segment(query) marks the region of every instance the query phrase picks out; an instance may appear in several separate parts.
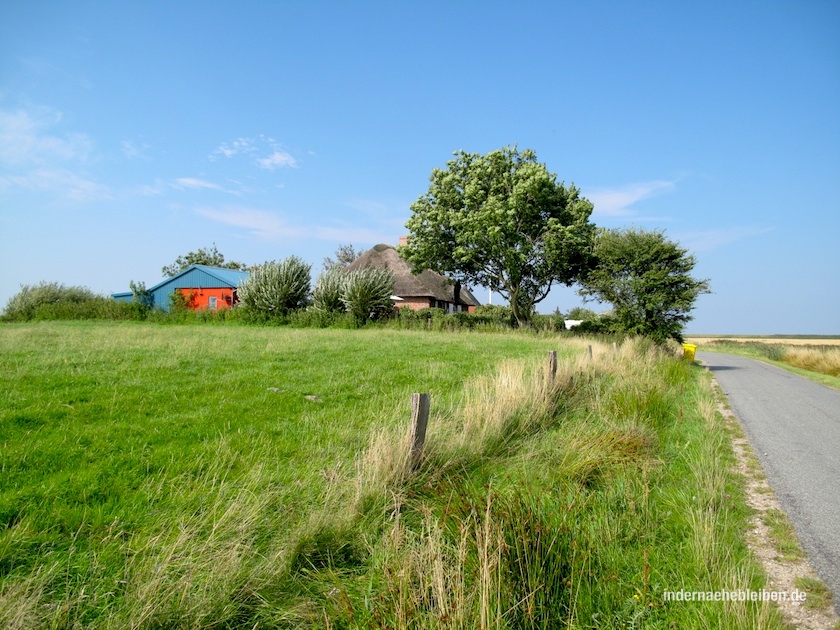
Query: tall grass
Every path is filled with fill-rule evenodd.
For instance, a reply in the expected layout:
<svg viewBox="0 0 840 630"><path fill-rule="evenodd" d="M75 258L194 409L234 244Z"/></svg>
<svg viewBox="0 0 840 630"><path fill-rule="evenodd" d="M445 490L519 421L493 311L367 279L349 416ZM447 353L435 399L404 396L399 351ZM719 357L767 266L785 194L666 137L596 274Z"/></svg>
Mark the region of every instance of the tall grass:
<svg viewBox="0 0 840 630"><path fill-rule="evenodd" d="M739 487L731 472L728 444L707 383L694 380L689 367L666 357L648 344L628 343L616 352L599 345L592 361L583 353L566 362L553 383L544 376L540 364L504 363L493 377L478 377L469 383L459 404L433 415L427 452L419 469L409 470L406 435L396 429L378 432L359 462L354 502L344 496L343 530L364 539L369 560L358 564L335 561L297 575L310 589L293 610L321 611L292 617L294 623L314 627L461 628L654 627L673 622L682 627L781 627L777 613L764 604L664 603L663 590L707 590L759 588L763 582L740 537L746 516L737 499ZM323 549L338 546L333 538L319 551L321 558L332 556Z"/></svg>

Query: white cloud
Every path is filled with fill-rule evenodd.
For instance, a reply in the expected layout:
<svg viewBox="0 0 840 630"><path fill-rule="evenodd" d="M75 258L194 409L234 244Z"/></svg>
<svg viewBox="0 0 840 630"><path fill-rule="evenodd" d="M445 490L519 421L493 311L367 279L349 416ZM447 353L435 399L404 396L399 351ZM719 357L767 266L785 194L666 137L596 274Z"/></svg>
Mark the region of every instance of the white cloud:
<svg viewBox="0 0 840 630"><path fill-rule="evenodd" d="M146 143L138 144L129 140L123 140L121 143L122 152L125 157L131 159L149 159L145 152L151 147Z"/></svg>
<svg viewBox="0 0 840 630"><path fill-rule="evenodd" d="M291 154L286 151L272 138L262 135L257 138L241 137L231 142L224 142L208 156L211 161L215 161L221 157L230 158L241 155L249 156L259 168L272 171L281 167L297 167L297 160Z"/></svg>
<svg viewBox="0 0 840 630"><path fill-rule="evenodd" d="M142 196L156 196L163 195L168 188L166 184L160 180L155 180L154 184L148 184L139 186L133 189L132 193L141 195Z"/></svg>
<svg viewBox="0 0 840 630"><path fill-rule="evenodd" d="M676 183L672 181L658 180L654 181L629 184L619 188L596 190L585 194L586 198L593 202L594 206L593 216L610 217L633 217L636 213L632 206L638 202L656 195L674 190Z"/></svg>
<svg viewBox="0 0 840 630"><path fill-rule="evenodd" d="M306 236L305 232L301 229L289 226L280 217L273 213L265 211L237 207L218 210L219 209L202 208L196 209L196 214L229 225L246 229L256 236L266 240L273 241L288 238L301 238Z"/></svg>
<svg viewBox="0 0 840 630"><path fill-rule="evenodd" d="M372 229L355 227L317 227L313 229L314 237L325 241L339 243L353 242L377 244L383 243L396 245L397 238L393 234L387 233Z"/></svg>
<svg viewBox="0 0 840 630"><path fill-rule="evenodd" d="M15 187L33 191L48 192L76 202L84 202L111 199L112 195L108 188L72 168L85 162L93 150L93 143L85 133L56 133L51 129L61 124L62 116L58 110L42 107L34 107L26 110L0 110L0 162L7 172L0 180L0 189Z"/></svg>
<svg viewBox="0 0 840 630"><path fill-rule="evenodd" d="M769 227L741 226L739 227L723 228L701 231L683 233L679 235L679 241L681 245L692 251L710 251L736 242L772 231L775 228Z"/></svg>
<svg viewBox="0 0 840 630"><path fill-rule="evenodd" d="M262 168L268 170L273 170L279 167L287 166L292 167L297 167L297 160L289 154L280 150L275 150L272 154L266 157L256 159L257 164Z"/></svg>
<svg viewBox="0 0 840 630"><path fill-rule="evenodd" d="M373 243L390 242L395 236L382 233L374 229L344 226L311 226L291 224L275 213L271 212L241 207L223 208L225 209L201 208L196 209L196 213L204 217L224 224L246 229L259 238L270 241L308 238L337 243L348 242Z"/></svg>
<svg viewBox="0 0 840 630"><path fill-rule="evenodd" d="M252 139L242 137L228 143L223 143L215 150L209 156L211 160L218 159L219 156L229 158L241 154L250 154L258 151Z"/></svg>
<svg viewBox="0 0 840 630"><path fill-rule="evenodd" d="M193 177L182 177L171 180L167 180L155 179L153 183L134 187L128 191L130 195L151 196L161 196L172 190L185 191L216 191L236 196L241 196L241 192L234 189L230 189L211 181ZM232 183L239 185L235 180Z"/></svg>
<svg viewBox="0 0 840 630"><path fill-rule="evenodd" d="M75 202L81 202L107 200L113 198L108 188L94 181L85 178L67 169L38 168L23 174L11 175L0 178L0 187L6 187L10 185L30 190L60 193Z"/></svg>
<svg viewBox="0 0 840 630"><path fill-rule="evenodd" d="M26 166L41 165L57 161L81 161L86 159L92 151L92 143L87 135L79 133L68 133L60 136L47 131L61 122L62 116L60 112L47 108L34 108L30 110L0 111L0 162L10 166Z"/></svg>
<svg viewBox="0 0 840 630"><path fill-rule="evenodd" d="M177 188L201 189L220 190L225 190L217 184L196 178L179 178L175 180L174 186Z"/></svg>

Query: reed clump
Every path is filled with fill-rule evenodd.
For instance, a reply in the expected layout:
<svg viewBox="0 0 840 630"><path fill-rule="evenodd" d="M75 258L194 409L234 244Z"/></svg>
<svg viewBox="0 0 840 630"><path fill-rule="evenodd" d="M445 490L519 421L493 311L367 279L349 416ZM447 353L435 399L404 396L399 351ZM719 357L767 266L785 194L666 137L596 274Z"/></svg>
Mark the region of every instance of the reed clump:
<svg viewBox="0 0 840 630"><path fill-rule="evenodd" d="M782 361L796 367L840 378L840 347L831 347L827 346L817 347L787 346L782 357Z"/></svg>

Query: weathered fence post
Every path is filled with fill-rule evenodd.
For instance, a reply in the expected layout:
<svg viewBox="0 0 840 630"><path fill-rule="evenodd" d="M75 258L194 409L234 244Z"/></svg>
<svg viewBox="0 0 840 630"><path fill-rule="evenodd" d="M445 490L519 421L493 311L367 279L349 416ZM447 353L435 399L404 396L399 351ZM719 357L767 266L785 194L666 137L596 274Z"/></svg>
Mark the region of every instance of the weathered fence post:
<svg viewBox="0 0 840 630"><path fill-rule="evenodd" d="M422 453L425 441L426 430L430 411L430 398L429 394L423 393L415 393L411 395L411 403L412 413L410 435L410 445L409 458L411 467L413 467L418 463Z"/></svg>
<svg viewBox="0 0 840 630"><path fill-rule="evenodd" d="M593 350L592 345L588 345L588 354L590 361L593 357Z"/></svg>
<svg viewBox="0 0 840 630"><path fill-rule="evenodd" d="M556 378L557 364L557 350L553 351L548 351L548 378L550 383L553 384Z"/></svg>

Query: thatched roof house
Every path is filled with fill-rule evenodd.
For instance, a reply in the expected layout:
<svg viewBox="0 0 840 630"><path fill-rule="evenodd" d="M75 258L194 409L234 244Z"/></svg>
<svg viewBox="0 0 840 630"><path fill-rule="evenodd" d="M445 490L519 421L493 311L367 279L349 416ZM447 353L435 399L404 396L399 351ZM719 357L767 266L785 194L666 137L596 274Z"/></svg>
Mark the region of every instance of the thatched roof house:
<svg viewBox="0 0 840 630"><path fill-rule="evenodd" d="M411 265L400 257L395 247L385 244L379 244L363 254L356 260L345 268L349 270L371 267L390 269L395 278L394 294L402 300L397 302L398 307L408 306L414 310L433 307L442 308L450 312L460 311L473 312L480 304L468 288L461 286L458 300L455 299L454 283L435 271L426 270L416 275L411 273Z"/></svg>

